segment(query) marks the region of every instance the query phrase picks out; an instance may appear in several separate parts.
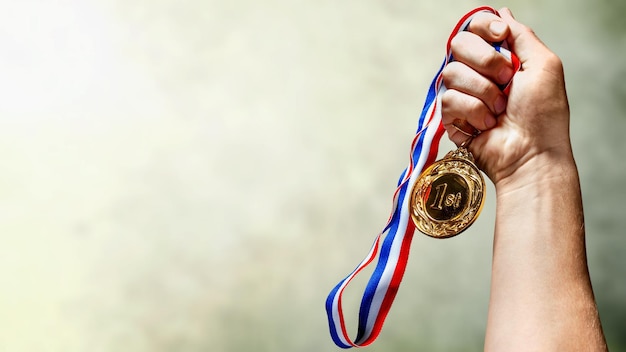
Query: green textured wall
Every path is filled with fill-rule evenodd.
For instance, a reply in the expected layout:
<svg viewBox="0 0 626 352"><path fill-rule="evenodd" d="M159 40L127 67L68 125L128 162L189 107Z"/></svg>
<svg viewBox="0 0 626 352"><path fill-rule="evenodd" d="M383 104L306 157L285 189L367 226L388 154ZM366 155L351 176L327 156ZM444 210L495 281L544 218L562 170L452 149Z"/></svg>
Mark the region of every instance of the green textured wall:
<svg viewBox="0 0 626 352"><path fill-rule="evenodd" d="M460 16L482 2L457 0L421 1L166 0L8 1L0 13L0 352L155 351L332 351L323 305L327 292L362 259L387 218L395 182L407 160L409 145L427 88L442 59L447 35ZM572 113L572 137L584 193L590 269L605 331L612 351L626 351L626 252L625 224L626 132L626 3L620 0L515 1L490 4L511 7L519 20L530 25L564 61ZM491 186L483 215L465 235L444 241L416 235L405 279L380 338L368 351L482 351L488 296L495 195ZM348 322L353 332L362 278L346 295ZM452 147L446 140L442 153Z"/></svg>

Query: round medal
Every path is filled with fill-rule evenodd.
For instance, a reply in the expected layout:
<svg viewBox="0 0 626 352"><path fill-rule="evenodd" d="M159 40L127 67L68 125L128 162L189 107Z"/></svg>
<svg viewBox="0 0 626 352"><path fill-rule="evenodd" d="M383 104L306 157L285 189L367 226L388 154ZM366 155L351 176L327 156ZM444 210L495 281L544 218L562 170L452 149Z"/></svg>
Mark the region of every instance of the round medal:
<svg viewBox="0 0 626 352"><path fill-rule="evenodd" d="M466 148L462 147L454 151L449 152L445 157L429 166L418 178L412 190L410 202L411 208L411 217L417 228L426 235L437 238L445 238L454 236L464 231L476 220L482 209L484 202L485 180L473 161L473 156Z"/></svg>

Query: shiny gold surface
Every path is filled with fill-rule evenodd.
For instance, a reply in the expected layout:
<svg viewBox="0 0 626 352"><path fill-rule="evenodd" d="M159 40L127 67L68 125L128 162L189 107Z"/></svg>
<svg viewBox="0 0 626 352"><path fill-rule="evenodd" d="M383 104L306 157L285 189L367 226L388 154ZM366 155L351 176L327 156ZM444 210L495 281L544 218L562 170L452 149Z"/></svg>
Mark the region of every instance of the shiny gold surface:
<svg viewBox="0 0 626 352"><path fill-rule="evenodd" d="M472 155L464 148L459 148L455 151L449 152L443 159L436 162L426 169L420 176L412 189L410 202L412 219L418 229L426 235L437 238L445 238L457 235L465 230L476 220L484 203L485 182L480 172L474 164Z"/></svg>

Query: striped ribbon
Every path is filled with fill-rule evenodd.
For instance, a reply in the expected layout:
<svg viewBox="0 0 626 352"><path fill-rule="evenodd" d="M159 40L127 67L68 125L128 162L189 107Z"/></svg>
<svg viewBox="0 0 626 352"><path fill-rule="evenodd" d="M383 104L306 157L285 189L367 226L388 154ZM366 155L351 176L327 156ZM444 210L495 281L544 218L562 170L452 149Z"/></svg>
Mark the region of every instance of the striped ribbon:
<svg viewBox="0 0 626 352"><path fill-rule="evenodd" d="M457 33L466 30L471 20L477 13L486 12L499 15L495 9L488 7L480 7L471 11L461 18L448 39L446 50L447 54L429 89L418 123L417 132L412 142L409 166L402 173L398 182L398 186L393 196L393 205L391 214L385 227L377 236L369 253L353 271L333 288L326 300L326 308L331 336L335 344L341 348L360 347L370 345L378 336L398 290L407 264L411 242L415 228L410 216L409 202L410 191L423 169L432 164L437 156L439 142L445 130L441 120L441 97L446 88L442 82L442 72L445 66L453 60L450 48L452 39ZM353 341L347 334L342 307L342 295L345 288L355 276L374 260L378 256L377 264L365 288L360 306L357 336ZM513 63L516 72L521 66L519 60L504 47L506 43L494 44L495 49L504 55ZM508 94L508 86L502 89Z"/></svg>

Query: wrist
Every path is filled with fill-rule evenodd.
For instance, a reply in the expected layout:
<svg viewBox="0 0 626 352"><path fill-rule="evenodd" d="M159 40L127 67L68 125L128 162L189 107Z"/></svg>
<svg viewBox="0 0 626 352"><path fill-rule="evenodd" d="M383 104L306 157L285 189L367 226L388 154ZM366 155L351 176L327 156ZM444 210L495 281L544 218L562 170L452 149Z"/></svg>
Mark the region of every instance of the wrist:
<svg viewBox="0 0 626 352"><path fill-rule="evenodd" d="M498 194L507 194L534 187L544 187L555 182L560 183L567 181L574 180L578 183L578 177L577 168L570 148L563 151L555 151L539 153L529 158L525 161L515 170L504 177L497 179L494 183L496 190Z"/></svg>

